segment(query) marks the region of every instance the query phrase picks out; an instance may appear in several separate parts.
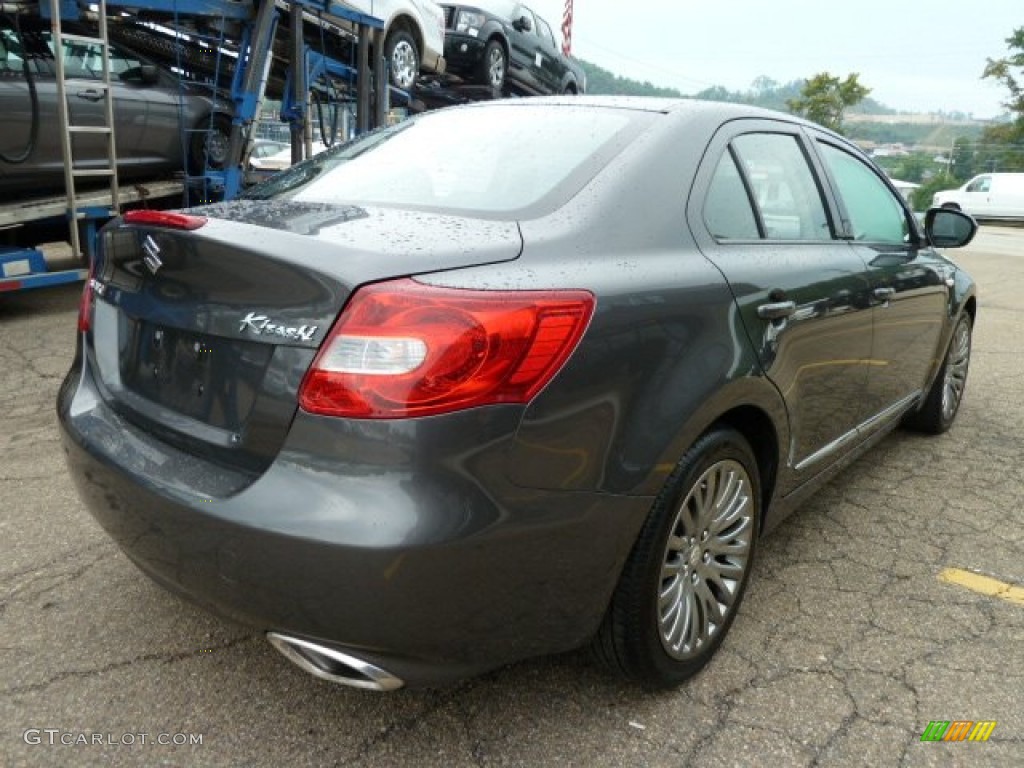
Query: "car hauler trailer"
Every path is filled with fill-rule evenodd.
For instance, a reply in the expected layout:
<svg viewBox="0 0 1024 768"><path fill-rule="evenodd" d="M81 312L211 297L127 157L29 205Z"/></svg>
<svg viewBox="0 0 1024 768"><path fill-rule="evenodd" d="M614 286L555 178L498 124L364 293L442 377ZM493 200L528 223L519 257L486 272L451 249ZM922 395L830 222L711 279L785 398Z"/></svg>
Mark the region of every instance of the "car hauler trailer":
<svg viewBox="0 0 1024 768"><path fill-rule="evenodd" d="M67 269L51 270L42 249L32 246L5 246L0 243L0 293L45 287L79 281L86 277L88 271L86 259L77 259L82 266ZM0 234L30 224L53 224L52 231L68 220L68 197L63 195L0 204ZM109 190L100 189L84 192L77 196L78 210L85 214L79 221L81 242L87 246L87 253L91 253L91 241L95 234L97 225L109 217L112 206L112 198ZM181 199L183 185L181 181L159 181L119 187L120 205L133 204L153 205Z"/></svg>
<svg viewBox="0 0 1024 768"><path fill-rule="evenodd" d="M309 94L316 78L339 78L355 107L355 132L363 132L385 123L391 99L408 102L409 95L388 87L384 61L376 69L385 76L372 77L369 50L383 51L383 22L329 0L106 0L89 3L72 0L0 0L0 11L6 14L34 15L50 20L57 79L60 128L65 175L65 195L0 203L0 293L82 280L87 274L93 239L99 226L127 205L161 205L166 208L233 198L243 188L244 166L275 55L283 56L287 68L284 118L292 124L293 160L309 155ZM108 26L129 20L136 38L150 34L172 52L172 66L181 78L192 76L194 59L204 58L216 61L210 83L217 99L224 81L230 80L227 102L232 116L225 158L220 167L184 168L176 180L129 186L119 184L110 75ZM68 106L65 86L74 80L63 69L63 43L94 45L102 54L102 79L92 84L105 100L106 118L103 125L74 125ZM56 272L48 270L42 251L22 237L11 238L11 230L47 222L64 223L77 267ZM106 136L109 162L106 167L83 170L74 164L74 136L85 132ZM309 24L317 26L320 42L332 35L350 34L351 62L333 60L307 42L305 31ZM62 22L85 18L94 22L98 31L96 38L63 33ZM91 177L105 179L108 190L78 190L79 181ZM282 18L287 28L287 42L275 41ZM220 77L222 56L231 61L223 68L231 77ZM3 246L5 231L16 244ZM118 15L108 20L108 11Z"/></svg>

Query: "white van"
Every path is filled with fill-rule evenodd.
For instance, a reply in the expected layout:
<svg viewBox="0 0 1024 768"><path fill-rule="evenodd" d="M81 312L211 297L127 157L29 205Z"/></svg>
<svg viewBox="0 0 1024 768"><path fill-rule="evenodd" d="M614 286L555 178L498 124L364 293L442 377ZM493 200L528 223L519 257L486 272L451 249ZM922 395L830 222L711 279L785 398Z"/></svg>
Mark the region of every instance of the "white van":
<svg viewBox="0 0 1024 768"><path fill-rule="evenodd" d="M958 189L940 191L934 195L932 205L936 207L954 208L970 214L976 218L1024 219L1024 173L990 173L977 176Z"/></svg>

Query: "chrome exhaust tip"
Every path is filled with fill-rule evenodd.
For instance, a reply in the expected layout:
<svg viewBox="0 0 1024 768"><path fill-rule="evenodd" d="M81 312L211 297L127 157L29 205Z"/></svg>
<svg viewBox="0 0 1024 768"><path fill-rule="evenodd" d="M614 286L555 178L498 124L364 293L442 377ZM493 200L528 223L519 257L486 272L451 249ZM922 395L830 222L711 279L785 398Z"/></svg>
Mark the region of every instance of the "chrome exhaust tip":
<svg viewBox="0 0 1024 768"><path fill-rule="evenodd" d="M271 645L289 660L308 673L327 681L361 689L380 691L392 691L403 687L404 681L379 667L344 652L315 642L286 635L276 632L268 632L266 636Z"/></svg>

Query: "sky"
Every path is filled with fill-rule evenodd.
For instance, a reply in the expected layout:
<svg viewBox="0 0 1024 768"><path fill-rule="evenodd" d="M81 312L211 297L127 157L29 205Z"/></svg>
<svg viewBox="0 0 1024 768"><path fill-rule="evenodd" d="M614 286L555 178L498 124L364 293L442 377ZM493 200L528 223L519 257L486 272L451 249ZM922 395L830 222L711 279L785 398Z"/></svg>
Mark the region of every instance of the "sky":
<svg viewBox="0 0 1024 768"><path fill-rule="evenodd" d="M897 110L915 112L956 111L987 119L1006 111L999 105L1009 94L993 81L980 79L987 57L998 58L1007 54L1006 38L1024 24L1024 0L851 0L635 0L574 0L573 55L624 76L693 94L715 84L734 90L746 90L762 74L781 83L805 79L824 71L842 78L855 71L876 100ZM565 0L527 0L528 5L551 24L558 40Z"/></svg>

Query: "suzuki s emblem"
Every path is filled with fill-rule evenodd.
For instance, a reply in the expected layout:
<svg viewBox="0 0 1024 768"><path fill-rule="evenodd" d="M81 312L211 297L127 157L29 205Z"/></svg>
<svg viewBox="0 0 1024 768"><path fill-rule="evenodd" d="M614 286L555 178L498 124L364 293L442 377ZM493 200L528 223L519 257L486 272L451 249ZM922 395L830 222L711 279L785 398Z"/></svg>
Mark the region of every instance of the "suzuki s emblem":
<svg viewBox="0 0 1024 768"><path fill-rule="evenodd" d="M149 234L148 234L142 243L142 249L144 253L143 259L144 263L151 273L155 275L163 264L159 256L160 248Z"/></svg>

